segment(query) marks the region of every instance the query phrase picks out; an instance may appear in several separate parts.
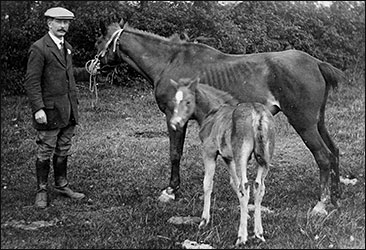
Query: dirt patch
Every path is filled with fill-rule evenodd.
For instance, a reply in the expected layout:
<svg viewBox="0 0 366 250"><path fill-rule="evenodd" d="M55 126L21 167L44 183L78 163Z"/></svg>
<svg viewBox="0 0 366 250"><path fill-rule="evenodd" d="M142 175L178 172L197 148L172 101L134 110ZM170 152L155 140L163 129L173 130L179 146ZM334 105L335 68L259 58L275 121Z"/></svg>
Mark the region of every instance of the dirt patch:
<svg viewBox="0 0 366 250"><path fill-rule="evenodd" d="M168 136L168 132L166 131L139 131L129 135L131 136L139 138L147 138L162 137L166 137Z"/></svg>

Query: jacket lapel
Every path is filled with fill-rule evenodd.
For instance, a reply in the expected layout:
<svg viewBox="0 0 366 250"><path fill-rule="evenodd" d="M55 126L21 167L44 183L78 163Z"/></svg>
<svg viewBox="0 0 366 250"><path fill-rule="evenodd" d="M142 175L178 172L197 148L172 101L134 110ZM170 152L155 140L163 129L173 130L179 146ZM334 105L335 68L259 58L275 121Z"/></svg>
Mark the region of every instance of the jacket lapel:
<svg viewBox="0 0 366 250"><path fill-rule="evenodd" d="M71 52L72 54L72 49L71 45L67 42L65 40L65 47L66 63L68 69L71 65L72 63L72 59Z"/></svg>
<svg viewBox="0 0 366 250"><path fill-rule="evenodd" d="M46 41L46 45L48 46L50 50L55 56L64 67L66 67L66 63L65 58L62 58L62 56L57 46L54 42L49 35L50 34L46 34L45 41ZM66 51L65 53L67 53Z"/></svg>

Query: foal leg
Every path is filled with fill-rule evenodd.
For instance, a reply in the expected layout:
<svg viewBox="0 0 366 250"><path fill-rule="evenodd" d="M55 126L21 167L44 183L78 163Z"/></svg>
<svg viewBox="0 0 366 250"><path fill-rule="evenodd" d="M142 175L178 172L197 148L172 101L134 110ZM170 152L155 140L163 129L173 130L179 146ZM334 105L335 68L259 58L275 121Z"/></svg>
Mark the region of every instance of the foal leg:
<svg viewBox="0 0 366 250"><path fill-rule="evenodd" d="M203 155L203 159L205 171L204 179L203 183L204 195L204 206L199 227L200 228L204 227L205 226L209 223L210 219L210 213L211 195L213 187L213 179L215 171L216 163L216 157L209 156L204 150Z"/></svg>
<svg viewBox="0 0 366 250"><path fill-rule="evenodd" d="M232 186L237 195L240 205L240 221L237 240L235 244L237 246L241 244L246 244L248 237L248 206L250 191L250 186L248 185L247 170L248 161L250 157L251 151L253 145L250 141L249 143L244 143L243 147L238 149L233 148L235 161L236 162L232 161L229 166L231 178L233 182Z"/></svg>
<svg viewBox="0 0 366 250"><path fill-rule="evenodd" d="M312 214L327 214L327 211L325 209L326 205L330 200L330 192L328 182L330 171L332 165L336 164L336 158L331 151L330 151L319 133L317 126L316 125L309 128L302 130L298 131L299 134L308 148L309 148L313 155L319 167L320 171L320 196L319 201L313 209Z"/></svg>
<svg viewBox="0 0 366 250"><path fill-rule="evenodd" d="M267 174L268 173L269 165L268 163L264 163L263 165L257 164L258 165L257 176L255 181L253 190L254 192L254 203L255 207L254 216L254 233L256 237L263 241L265 241L264 237L263 236L263 231L261 215L261 203L263 199L263 197L265 193L265 186L264 181Z"/></svg>

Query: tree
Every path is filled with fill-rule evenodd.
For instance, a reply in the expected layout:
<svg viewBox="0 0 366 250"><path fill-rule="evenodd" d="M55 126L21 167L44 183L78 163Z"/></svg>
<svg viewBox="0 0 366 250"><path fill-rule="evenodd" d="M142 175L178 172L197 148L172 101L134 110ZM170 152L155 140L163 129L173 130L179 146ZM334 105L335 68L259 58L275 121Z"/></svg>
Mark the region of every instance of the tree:
<svg viewBox="0 0 366 250"><path fill-rule="evenodd" d="M47 28L44 13L49 7L60 6L70 9L76 16L67 35L67 39L74 47L73 61L76 67L84 67L85 63L96 56L95 42L100 33L100 21L107 23L118 22L122 18L133 27L167 37L177 34L183 39L204 43L227 53L253 53L294 49L302 50L320 59L328 62L344 70L355 72L365 72L365 2L355 1L335 1L330 7L319 5L317 1L234 1L227 4L222 4L218 1L14 1L1 1L1 85L2 91L19 94L24 93L22 82L26 71L27 53L29 46L47 32ZM121 84L135 80L139 74L125 64L120 67Z"/></svg>

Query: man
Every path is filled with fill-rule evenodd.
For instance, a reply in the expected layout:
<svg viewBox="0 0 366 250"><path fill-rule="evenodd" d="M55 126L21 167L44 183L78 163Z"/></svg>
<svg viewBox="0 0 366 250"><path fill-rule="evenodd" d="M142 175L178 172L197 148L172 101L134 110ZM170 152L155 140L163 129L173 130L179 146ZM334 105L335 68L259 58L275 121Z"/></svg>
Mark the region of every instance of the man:
<svg viewBox="0 0 366 250"><path fill-rule="evenodd" d="M35 202L35 206L42 208L47 207L47 187L51 156L53 164L55 187L56 192L77 200L84 198L84 194L75 192L69 188L67 176L67 162L76 124L78 123L78 110L77 89L73 75L72 56L72 48L70 44L64 40L64 36L68 31L71 20L74 18L74 14L65 8L55 7L47 10L44 15L47 19L48 33L40 39L31 45L28 54L28 62L26 76L24 85L30 104L32 111L33 126L37 131L37 147L36 164L37 190Z"/></svg>

